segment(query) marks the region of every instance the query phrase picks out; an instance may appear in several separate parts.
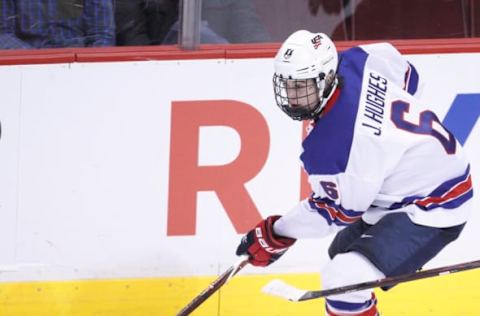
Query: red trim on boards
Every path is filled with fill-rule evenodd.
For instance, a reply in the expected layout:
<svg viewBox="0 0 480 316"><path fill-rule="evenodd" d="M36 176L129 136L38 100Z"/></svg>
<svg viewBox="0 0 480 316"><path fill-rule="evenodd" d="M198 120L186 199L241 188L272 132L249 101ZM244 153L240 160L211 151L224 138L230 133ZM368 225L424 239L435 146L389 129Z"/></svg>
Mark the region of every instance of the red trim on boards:
<svg viewBox="0 0 480 316"><path fill-rule="evenodd" d="M70 48L27 50L0 50L0 65L37 64L84 62L106 62L129 61L168 60L213 59L271 58L273 58L281 43L260 43L256 44L201 45L199 50L181 50L175 45L152 46L113 47L91 48ZM448 39L392 40L388 41L398 48L404 54L464 53L480 52L480 38L460 38L458 39ZM383 40L370 41L344 41L336 42L337 49L341 51L356 45L378 42Z"/></svg>
<svg viewBox="0 0 480 316"><path fill-rule="evenodd" d="M0 50L0 65L32 64L40 64L63 63L70 63L75 62L75 52L71 49L46 49L42 50Z"/></svg>

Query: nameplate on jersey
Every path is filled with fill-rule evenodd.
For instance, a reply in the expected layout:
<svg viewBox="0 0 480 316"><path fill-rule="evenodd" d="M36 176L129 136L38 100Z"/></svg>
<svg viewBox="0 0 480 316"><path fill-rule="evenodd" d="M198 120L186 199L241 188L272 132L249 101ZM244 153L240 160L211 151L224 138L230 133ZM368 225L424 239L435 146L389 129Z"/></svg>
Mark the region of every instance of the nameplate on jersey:
<svg viewBox="0 0 480 316"><path fill-rule="evenodd" d="M366 132L375 136L380 136L382 133L382 129L385 111L385 104L388 80L377 73L371 71L366 73L366 76L364 80L364 90L362 94L361 105L362 110L361 115L361 125L365 130Z"/></svg>

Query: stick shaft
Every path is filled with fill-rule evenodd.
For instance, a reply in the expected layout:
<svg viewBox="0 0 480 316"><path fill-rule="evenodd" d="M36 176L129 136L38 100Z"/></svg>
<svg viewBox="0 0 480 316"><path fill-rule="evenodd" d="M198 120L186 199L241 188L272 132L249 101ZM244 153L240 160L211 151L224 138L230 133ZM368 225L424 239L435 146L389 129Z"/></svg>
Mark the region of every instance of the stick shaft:
<svg viewBox="0 0 480 316"><path fill-rule="evenodd" d="M326 290L307 291L298 301L301 301L319 298L331 295L342 294L372 288L390 286L400 283L408 282L421 279L468 270L478 268L480 267L480 260L470 262L447 266L413 273L390 277L382 279L355 284Z"/></svg>
<svg viewBox="0 0 480 316"><path fill-rule="evenodd" d="M248 262L248 258L243 258L242 260L235 264L230 267L224 272L214 281L206 288L199 294L188 303L176 316L184 316L188 315L192 312L206 300L224 285L231 278L239 272Z"/></svg>

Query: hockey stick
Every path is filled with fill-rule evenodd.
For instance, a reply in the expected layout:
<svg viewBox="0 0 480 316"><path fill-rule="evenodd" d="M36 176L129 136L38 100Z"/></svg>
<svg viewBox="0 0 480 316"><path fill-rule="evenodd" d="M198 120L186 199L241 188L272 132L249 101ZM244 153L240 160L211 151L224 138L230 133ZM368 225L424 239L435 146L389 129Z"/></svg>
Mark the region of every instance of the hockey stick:
<svg viewBox="0 0 480 316"><path fill-rule="evenodd" d="M186 305L176 316L184 316L188 315L192 312L213 294L225 284L245 266L248 262L248 257L241 257L243 258L230 267L224 272L214 281L206 288Z"/></svg>
<svg viewBox="0 0 480 316"><path fill-rule="evenodd" d="M379 287L391 286L399 283L403 283L426 278L449 274L467 270L479 268L480 266L480 260L463 263L442 267L406 274L370 281L324 290L315 290L311 291L299 289L278 279L273 280L265 286L262 290L264 293L280 297L295 302L308 300L325 297L331 295L342 294L367 289Z"/></svg>

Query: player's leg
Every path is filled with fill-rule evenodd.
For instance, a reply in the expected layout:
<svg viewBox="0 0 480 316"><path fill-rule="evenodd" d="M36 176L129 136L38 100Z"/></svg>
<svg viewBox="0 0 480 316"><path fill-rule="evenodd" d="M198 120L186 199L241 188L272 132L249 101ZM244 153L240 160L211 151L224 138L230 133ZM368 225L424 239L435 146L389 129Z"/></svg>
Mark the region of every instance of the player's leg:
<svg viewBox="0 0 480 316"><path fill-rule="evenodd" d="M322 273L322 283L324 289L332 288L384 278L386 276L379 270L366 258L361 253L353 252L338 254L328 263ZM376 299L372 289L360 291L327 297L326 302L326 314L329 316L343 315L368 316L377 316Z"/></svg>
<svg viewBox="0 0 480 316"><path fill-rule="evenodd" d="M324 289L347 285L381 278L385 275L380 271L361 254L354 252L347 252L348 247L356 240L362 236L371 226L360 220L346 228L337 234L334 241L329 248L329 254L332 260L325 268L322 274L322 284ZM376 300L372 290L365 290L351 293L347 295L341 295L328 297L326 301L326 306L327 314L332 316L347 312L354 313L351 315L374 315L377 313L376 308ZM352 269L352 263L355 263L355 269Z"/></svg>
<svg viewBox="0 0 480 316"><path fill-rule="evenodd" d="M346 285L345 280L339 281L334 279L340 275L326 275L342 271L332 267L336 261L355 283L359 281L355 271L360 267L358 274L363 274L371 280L379 278L374 276L379 272L388 277L413 272L419 269L449 243L457 238L462 230L464 225L447 228L437 228L418 225L412 222L406 213L393 213L384 217L374 225L369 225L361 220L349 226L337 234L330 247L329 254L332 259L322 277L328 284L328 288L332 285ZM340 299L340 303L335 304L333 297L326 307L342 307L335 309L349 315L375 315L372 308L372 314L348 314L349 308L357 305L347 305L364 301L366 305L369 299L374 302L367 292L348 294ZM345 256L349 253L357 253L363 256ZM366 281L361 275L361 281Z"/></svg>

